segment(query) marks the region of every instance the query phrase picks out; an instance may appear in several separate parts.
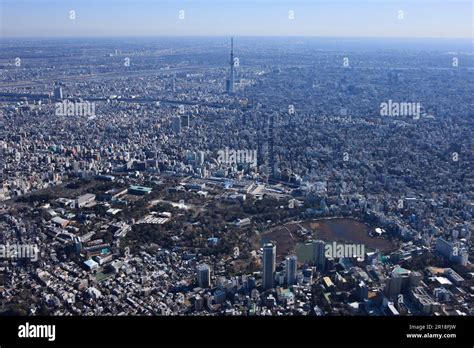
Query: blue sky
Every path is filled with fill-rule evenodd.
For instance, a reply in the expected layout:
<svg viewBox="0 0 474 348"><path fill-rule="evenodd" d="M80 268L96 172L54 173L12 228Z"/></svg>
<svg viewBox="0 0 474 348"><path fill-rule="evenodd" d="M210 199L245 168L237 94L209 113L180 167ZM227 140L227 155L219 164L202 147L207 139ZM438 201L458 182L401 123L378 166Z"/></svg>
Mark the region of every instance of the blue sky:
<svg viewBox="0 0 474 348"><path fill-rule="evenodd" d="M0 34L4 37L58 37L145 36L316 36L358 37L428 37L473 38L473 17L472 0L286 0L80 0L0 0ZM72 21L69 17L69 10L74 10L76 18ZM184 10L184 20L179 19L179 10ZM294 11L294 20L289 19L289 10ZM403 11L403 19L398 19L399 10Z"/></svg>

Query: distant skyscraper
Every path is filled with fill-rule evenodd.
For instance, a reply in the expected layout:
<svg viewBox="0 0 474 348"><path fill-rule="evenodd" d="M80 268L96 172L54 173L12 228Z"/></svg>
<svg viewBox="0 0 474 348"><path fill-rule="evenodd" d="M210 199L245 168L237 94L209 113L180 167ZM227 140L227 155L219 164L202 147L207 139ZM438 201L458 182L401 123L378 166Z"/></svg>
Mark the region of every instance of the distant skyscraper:
<svg viewBox="0 0 474 348"><path fill-rule="evenodd" d="M189 127L190 125L190 116L188 115L182 115L181 118L181 126L184 127Z"/></svg>
<svg viewBox="0 0 474 348"><path fill-rule="evenodd" d="M315 240L317 241L313 241L313 251L314 263L317 269L321 271L324 271L325 267L325 263L326 259L325 254L325 242L322 240Z"/></svg>
<svg viewBox="0 0 474 348"><path fill-rule="evenodd" d="M392 70L392 71L389 72L389 84L397 84L399 81L399 75L397 71Z"/></svg>
<svg viewBox="0 0 474 348"><path fill-rule="evenodd" d="M197 266L197 278L199 287L204 288L208 288L210 285L210 267L206 264L201 264Z"/></svg>
<svg viewBox="0 0 474 348"><path fill-rule="evenodd" d="M62 87L60 86L54 88L53 95L54 99L58 100L63 99L63 94Z"/></svg>
<svg viewBox="0 0 474 348"><path fill-rule="evenodd" d="M229 94L233 94L234 92L234 64L233 45L233 38L231 38L231 47L230 60L230 64L229 79L226 80L226 92Z"/></svg>
<svg viewBox="0 0 474 348"><path fill-rule="evenodd" d="M266 243L263 247L263 280L262 284L264 290L272 289L274 286L274 274L276 266L276 245L272 243Z"/></svg>
<svg viewBox="0 0 474 348"><path fill-rule="evenodd" d="M172 128L173 132L177 134L181 133L181 117L179 116L177 116L172 118Z"/></svg>
<svg viewBox="0 0 474 348"><path fill-rule="evenodd" d="M286 281L288 286L293 285L296 283L297 262L297 256L294 255L286 257L285 261L286 271Z"/></svg>
<svg viewBox="0 0 474 348"><path fill-rule="evenodd" d="M269 173L269 156L270 158L269 149L269 118L266 112L258 114L259 121L258 126L259 137L257 138L258 156L257 163L262 164L262 171L265 175Z"/></svg>
<svg viewBox="0 0 474 348"><path fill-rule="evenodd" d="M275 116L276 115L272 114L269 119L268 139L269 157L269 165L270 177L275 180L276 165L276 161L274 147L274 122Z"/></svg>

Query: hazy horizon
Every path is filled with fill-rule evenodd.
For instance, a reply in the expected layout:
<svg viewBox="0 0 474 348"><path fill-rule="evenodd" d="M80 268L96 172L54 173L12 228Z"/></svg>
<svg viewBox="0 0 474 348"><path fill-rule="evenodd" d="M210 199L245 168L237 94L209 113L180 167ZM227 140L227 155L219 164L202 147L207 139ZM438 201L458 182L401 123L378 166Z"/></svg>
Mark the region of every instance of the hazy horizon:
<svg viewBox="0 0 474 348"><path fill-rule="evenodd" d="M328 39L375 39L398 40L426 40L455 41L467 41L474 43L473 38L467 37L399 37L369 36L328 36L306 35L289 35L287 36L281 35L223 35L154 35L132 35L128 36L124 35L88 36L19 36L21 37L13 36L0 36L0 40L5 39L9 40L36 39L54 40L71 39L113 39L136 38L141 38L145 39L152 38L231 38L229 37L238 38L287 38Z"/></svg>
<svg viewBox="0 0 474 348"><path fill-rule="evenodd" d="M356 38L436 38L473 39L472 23L473 13L472 3L466 0L450 1L405 0L395 1L350 1L266 0L229 0L224 2L215 0L185 0L181 1L161 0L156 1L146 0L104 0L100 1L82 0L71 3L55 0L0 0L0 36L5 38L102 37L180 37L187 36L200 37L219 36L282 37L333 37Z"/></svg>

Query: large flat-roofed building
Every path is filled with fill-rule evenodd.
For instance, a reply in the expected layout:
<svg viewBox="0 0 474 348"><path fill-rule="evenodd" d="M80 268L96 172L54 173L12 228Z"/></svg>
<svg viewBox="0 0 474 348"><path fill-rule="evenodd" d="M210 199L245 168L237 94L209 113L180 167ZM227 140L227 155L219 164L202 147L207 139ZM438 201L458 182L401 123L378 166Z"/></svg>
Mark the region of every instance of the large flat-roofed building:
<svg viewBox="0 0 474 348"><path fill-rule="evenodd" d="M112 189L111 189L102 194L98 195L97 199L100 200L110 201L111 200L117 199L128 192L127 188L114 188Z"/></svg>
<svg viewBox="0 0 474 348"><path fill-rule="evenodd" d="M425 314L430 314L439 308L439 303L435 302L426 291L423 287L419 286L421 287L416 287L410 290L409 294L410 294L411 299L420 310Z"/></svg>
<svg viewBox="0 0 474 348"><path fill-rule="evenodd" d="M76 207L79 208L80 208L94 201L96 197L95 194L92 194L88 193L78 197L76 200Z"/></svg>
<svg viewBox="0 0 474 348"><path fill-rule="evenodd" d="M66 219L64 219L58 216L57 216L52 219L52 221L53 223L63 228L67 227L70 221Z"/></svg>
<svg viewBox="0 0 474 348"><path fill-rule="evenodd" d="M464 278L463 278L451 268L446 268L444 272L444 273L447 277L450 280L455 284L459 286L463 281L464 283Z"/></svg>
<svg viewBox="0 0 474 348"><path fill-rule="evenodd" d="M85 261L84 264L88 270L94 270L94 269L98 268L99 264L95 261L91 259L89 259Z"/></svg>
<svg viewBox="0 0 474 348"><path fill-rule="evenodd" d="M436 241L435 250L441 254L443 256L448 259L450 259L452 254L453 246L452 244L442 238L438 238Z"/></svg>
<svg viewBox="0 0 474 348"><path fill-rule="evenodd" d="M129 187L128 192L128 193L136 195L145 195L151 193L152 189L152 188L141 186L133 185Z"/></svg>

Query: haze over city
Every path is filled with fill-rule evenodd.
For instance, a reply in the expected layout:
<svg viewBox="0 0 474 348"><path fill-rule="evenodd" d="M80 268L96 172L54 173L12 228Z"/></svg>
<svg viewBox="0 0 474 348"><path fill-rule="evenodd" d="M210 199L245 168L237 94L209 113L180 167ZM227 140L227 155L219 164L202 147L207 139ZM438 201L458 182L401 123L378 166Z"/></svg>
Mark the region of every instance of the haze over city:
<svg viewBox="0 0 474 348"><path fill-rule="evenodd" d="M87 344L136 343L147 337L162 343L163 337L195 345L220 331L228 333L232 343L286 342L290 348L301 335L319 341L381 345L386 341L455 344L469 336L463 318L474 316L474 141L474 66L471 1L184 0L116 0L112 1L0 0L0 327L0 345L45 342ZM250 317L286 317L272 322L270 335ZM184 323L178 334L172 316ZM337 338L325 334L337 328Z"/></svg>

